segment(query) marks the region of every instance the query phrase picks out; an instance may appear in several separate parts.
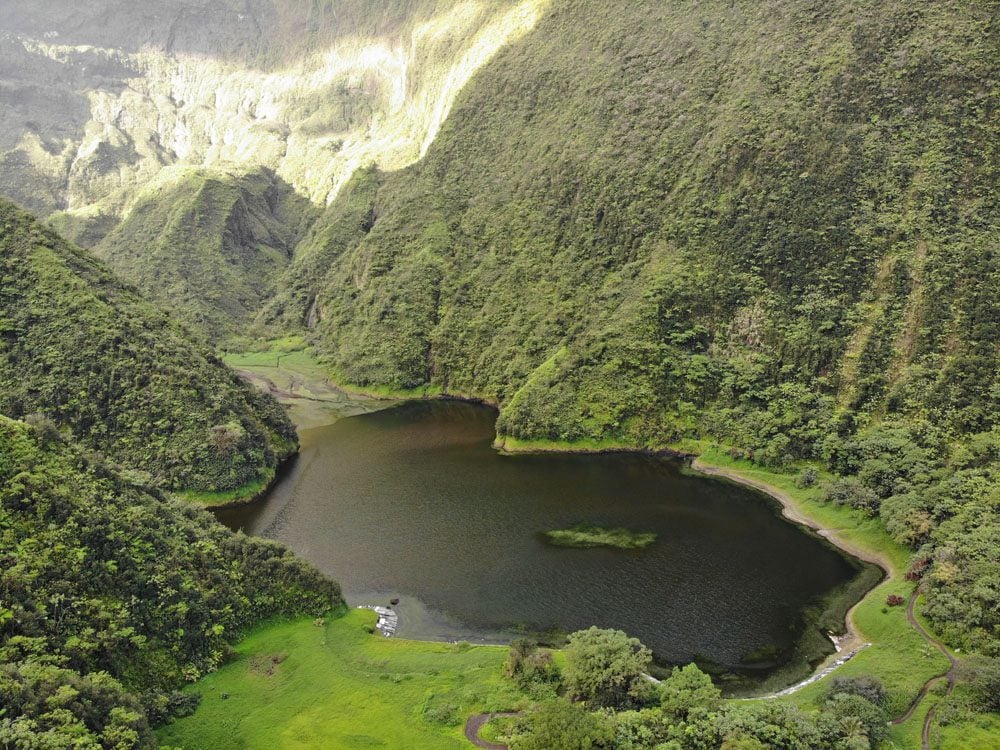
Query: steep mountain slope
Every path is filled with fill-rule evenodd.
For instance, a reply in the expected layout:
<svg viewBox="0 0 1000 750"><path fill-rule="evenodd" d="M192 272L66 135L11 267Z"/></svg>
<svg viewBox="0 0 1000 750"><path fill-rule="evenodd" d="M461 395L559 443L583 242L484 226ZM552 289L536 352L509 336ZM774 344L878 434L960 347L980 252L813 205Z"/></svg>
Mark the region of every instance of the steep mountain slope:
<svg viewBox="0 0 1000 750"><path fill-rule="evenodd" d="M295 232L277 231L260 202L260 173L270 174L272 192L297 195L320 206L333 198L356 170L374 163L393 170L419 159L435 136L455 97L476 70L506 44L528 32L548 0L499 0L487 3L446 0L355 0L275 2L271 0L187 0L75 3L59 0L43 4L5 4L0 10L0 192L55 223L72 241L101 251L128 278L172 304L194 302L189 321L204 320L203 330L212 336L231 333L268 288L265 272L281 266ZM156 237L155 261L148 269L124 259L135 253L134 240ZM204 189L206 183L226 182L243 197L234 201ZM158 234L158 223L168 227L183 219L189 229ZM247 228L248 219L266 233L231 231L234 221ZM230 174L183 178L192 168ZM193 264L170 263L170 254ZM287 228L299 228L297 217Z"/></svg>
<svg viewBox="0 0 1000 750"><path fill-rule="evenodd" d="M244 329L274 290L275 279L286 267L303 227L314 212L310 203L270 174L239 175L213 170L164 169L140 192L126 218L92 249L122 278L136 285L145 297L174 312L176 316L216 340L232 336Z"/></svg>
<svg viewBox="0 0 1000 750"><path fill-rule="evenodd" d="M997 303L990 290L1000 278L997 257L996 3L953 2L920 9L893 3L705 3L693 14L685 3L633 3L603 24L588 23L605 9L597 0L573 0L558 4L525 40L501 53L467 92L425 160L402 173L387 175L369 210L374 222L334 266L305 279L294 264L287 284L319 294L318 343L349 381L408 387L428 382L502 401L501 430L515 437L557 439L623 437L640 442L668 440L710 426L773 458L814 453L807 424L845 412L860 420L889 413L933 416L959 431L989 428L997 413ZM784 424L781 412L789 401L807 405L806 424Z"/></svg>
<svg viewBox="0 0 1000 750"><path fill-rule="evenodd" d="M234 491L270 479L279 460L295 450L297 437L281 406L241 381L203 344L194 342L163 313L142 301L134 290L122 284L92 255L72 246L9 203L0 200L0 413L16 418L39 413L72 433L84 446L101 452L124 467L144 474L170 490Z"/></svg>
<svg viewBox="0 0 1000 750"><path fill-rule="evenodd" d="M712 438L761 463L780 468L798 459L820 460L848 479L830 489L831 499L882 517L893 536L920 551L912 574L930 587L928 612L955 644L992 651L1000 650L1000 568L988 552L1000 531L997 436L1000 407L1000 184L998 180L1000 37L999 3L960 1L917 5L900 2L630 3L613 7L602 0L567 0L554 4L527 38L501 52L464 93L425 159L400 173L359 176L312 229L265 314L272 324L305 326L320 352L346 382L406 389L426 384L500 403L499 440L510 449L529 441L662 447L683 438Z"/></svg>
<svg viewBox="0 0 1000 750"><path fill-rule="evenodd" d="M127 748L156 746L148 725L193 709L191 698L172 691L219 665L241 633L259 620L278 614L323 613L342 604L339 588L276 544L229 533L206 512L186 507L123 478L99 459L67 442L44 423L35 428L0 415L0 746L23 748Z"/></svg>

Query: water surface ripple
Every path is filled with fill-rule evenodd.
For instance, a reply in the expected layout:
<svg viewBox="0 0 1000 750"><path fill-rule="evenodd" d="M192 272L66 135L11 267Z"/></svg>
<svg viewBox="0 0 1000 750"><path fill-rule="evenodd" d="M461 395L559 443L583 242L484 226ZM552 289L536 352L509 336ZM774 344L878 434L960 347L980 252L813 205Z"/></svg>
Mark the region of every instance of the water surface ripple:
<svg viewBox="0 0 1000 750"><path fill-rule="evenodd" d="M263 503L218 513L229 526L282 541L340 582L351 604L379 603L400 596L400 636L423 638L498 638L517 630L576 629L594 625L624 629L651 647L659 659L684 663L697 655L734 668L745 655L767 645L788 649L801 634L803 608L856 574L856 567L827 544L779 517L773 505L758 493L730 483L683 473L678 462L639 454L501 456L491 448L496 411L461 402L431 401L410 403L302 432L302 454ZM581 523L623 527L659 535L652 547L636 551L566 549L546 545L539 533Z"/></svg>

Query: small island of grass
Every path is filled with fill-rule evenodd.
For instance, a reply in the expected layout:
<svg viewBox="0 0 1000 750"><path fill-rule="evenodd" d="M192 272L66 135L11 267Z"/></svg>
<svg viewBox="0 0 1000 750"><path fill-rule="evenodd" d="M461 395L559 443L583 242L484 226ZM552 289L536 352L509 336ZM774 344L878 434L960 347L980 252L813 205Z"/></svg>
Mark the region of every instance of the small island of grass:
<svg viewBox="0 0 1000 750"><path fill-rule="evenodd" d="M605 547L620 549L640 549L650 546L655 540L657 535L653 533L641 533L622 528L606 528L589 525L578 525L569 529L547 531L542 535L551 544L564 547L584 548Z"/></svg>

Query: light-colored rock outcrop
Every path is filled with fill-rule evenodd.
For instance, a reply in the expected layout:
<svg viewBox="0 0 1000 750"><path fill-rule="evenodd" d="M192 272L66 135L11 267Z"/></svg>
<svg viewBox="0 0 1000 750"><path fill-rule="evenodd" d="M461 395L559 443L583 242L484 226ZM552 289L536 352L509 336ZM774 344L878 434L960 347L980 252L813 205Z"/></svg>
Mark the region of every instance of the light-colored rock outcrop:
<svg viewBox="0 0 1000 750"><path fill-rule="evenodd" d="M255 2L230 8L228 3L144 3L118 8L112 0L94 0L83 7L54 7L46 14L30 9L0 10L0 190L44 214L60 209L81 216L126 214L135 191L171 167L267 168L317 205L331 201L357 168L374 163L385 169L398 169L418 159L431 144L457 96L476 70L502 48L531 29L548 0L385 3L381 13L362 14L349 2L318 3L310 15L294 4Z"/></svg>

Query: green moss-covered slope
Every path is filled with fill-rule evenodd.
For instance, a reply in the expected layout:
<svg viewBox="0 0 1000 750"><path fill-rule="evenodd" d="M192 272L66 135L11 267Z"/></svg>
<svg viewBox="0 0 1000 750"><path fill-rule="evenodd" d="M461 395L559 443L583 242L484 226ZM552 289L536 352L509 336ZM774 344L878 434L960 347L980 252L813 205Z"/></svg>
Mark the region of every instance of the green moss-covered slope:
<svg viewBox="0 0 1000 750"><path fill-rule="evenodd" d="M929 588L927 614L955 645L1000 653L1000 592L996 558L986 553L999 534L997 431L1000 408L1000 228L999 8L996 2L765 2L761 3L558 0L527 37L503 51L466 89L425 159L403 172L379 175L364 232L351 222L326 238L330 268L292 265L280 292L285 320L312 322L311 340L338 376L363 386L434 389L487 398L500 404L499 439L523 444L666 446L689 438L709 438L734 447L735 454L778 468L815 460L847 479L830 487L829 498L881 518L892 537L915 550L913 577Z"/></svg>
<svg viewBox="0 0 1000 750"><path fill-rule="evenodd" d="M273 290L275 277L287 266L301 228L313 210L310 204L277 178L265 172L244 175L210 170L182 170L147 187L120 223L93 249L120 277L136 285L144 296L173 311L176 316L217 340L230 337L243 329Z"/></svg>
<svg viewBox="0 0 1000 750"><path fill-rule="evenodd" d="M277 614L320 614L341 605L339 588L277 544L232 534L207 514L123 478L101 460L65 441L51 425L41 421L35 427L0 416L0 743L6 747L153 747L149 724L192 709L191 701L171 692L219 665L242 632L259 620Z"/></svg>
<svg viewBox="0 0 1000 750"><path fill-rule="evenodd" d="M170 320L170 316L142 301L134 290L116 279L96 258L66 242L11 204L0 201L0 413L16 418L40 412L73 434L84 446L99 451L121 466L144 473L166 489L214 491L236 489L271 477L278 461L295 450L296 434L282 408L241 381L205 345L196 342Z"/></svg>

